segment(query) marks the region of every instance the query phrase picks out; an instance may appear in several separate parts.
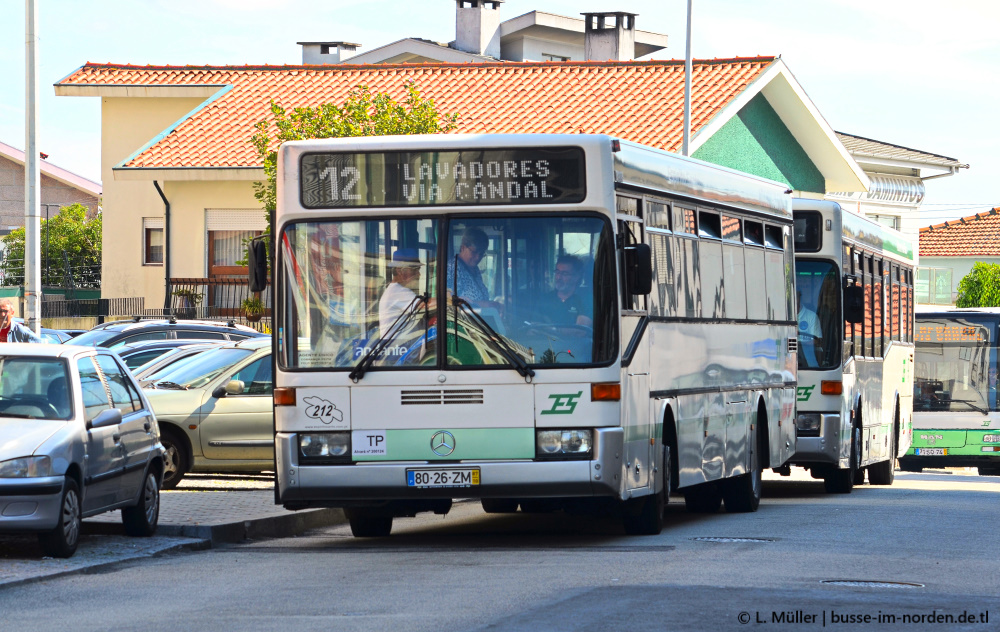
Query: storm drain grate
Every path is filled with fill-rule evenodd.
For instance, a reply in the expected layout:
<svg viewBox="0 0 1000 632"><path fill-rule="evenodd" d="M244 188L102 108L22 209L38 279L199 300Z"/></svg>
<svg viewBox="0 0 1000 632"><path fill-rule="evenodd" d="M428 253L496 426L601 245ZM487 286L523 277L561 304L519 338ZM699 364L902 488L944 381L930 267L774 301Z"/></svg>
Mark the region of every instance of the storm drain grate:
<svg viewBox="0 0 1000 632"><path fill-rule="evenodd" d="M827 585L868 588L881 588L902 589L923 588L923 584L908 582L878 581L854 580L824 580L819 583Z"/></svg>
<svg viewBox="0 0 1000 632"><path fill-rule="evenodd" d="M767 543L774 542L774 539L760 538L749 538L727 537L697 537L692 540L705 542L728 543Z"/></svg>

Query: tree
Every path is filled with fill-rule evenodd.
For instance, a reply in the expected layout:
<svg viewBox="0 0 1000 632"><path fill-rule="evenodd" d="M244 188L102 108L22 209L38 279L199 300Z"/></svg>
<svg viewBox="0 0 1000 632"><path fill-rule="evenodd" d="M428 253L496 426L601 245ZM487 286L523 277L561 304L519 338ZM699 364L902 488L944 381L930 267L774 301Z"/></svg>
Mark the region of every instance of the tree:
<svg viewBox="0 0 1000 632"><path fill-rule="evenodd" d="M251 141L263 163L266 181L254 183L255 197L262 205L268 217L268 234L270 230L270 214L276 207L277 150L282 143L292 140L366 136L444 133L456 128L457 114L440 114L433 100L423 98L415 84L411 82L406 85L407 97L403 103L398 103L387 94L371 92L367 86L361 85L351 91L342 106L327 102L316 107L295 108L290 113L273 101L269 102L274 126L266 120L259 121Z"/></svg>
<svg viewBox="0 0 1000 632"><path fill-rule="evenodd" d="M75 203L61 208L56 216L40 222L41 236L43 285L63 286L68 262L75 287L100 287L102 239L102 218L100 212L92 219L87 219L87 207ZM22 285L24 281L25 228L18 228L2 238L5 253L0 268L4 285Z"/></svg>
<svg viewBox="0 0 1000 632"><path fill-rule="evenodd" d="M964 277L959 282L956 306L961 307L1000 307L1000 264L978 262L973 265L972 270Z"/></svg>

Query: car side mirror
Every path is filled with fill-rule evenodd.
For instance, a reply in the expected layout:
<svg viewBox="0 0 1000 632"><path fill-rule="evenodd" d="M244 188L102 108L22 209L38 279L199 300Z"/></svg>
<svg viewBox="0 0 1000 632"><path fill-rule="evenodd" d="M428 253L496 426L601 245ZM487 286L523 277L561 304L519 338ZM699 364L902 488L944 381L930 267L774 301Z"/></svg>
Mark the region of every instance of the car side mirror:
<svg viewBox="0 0 1000 632"><path fill-rule="evenodd" d="M230 395L239 395L245 393L245 383L240 380L232 380L223 386L218 387L212 392L213 397L220 398Z"/></svg>
<svg viewBox="0 0 1000 632"><path fill-rule="evenodd" d="M651 250L648 244L638 243L625 248L626 282L628 286L628 292L633 295L645 295L650 293L652 288L652 269Z"/></svg>
<svg viewBox="0 0 1000 632"><path fill-rule="evenodd" d="M119 425L122 421L122 413L120 409L114 408L101 411L94 419L87 422L87 430Z"/></svg>

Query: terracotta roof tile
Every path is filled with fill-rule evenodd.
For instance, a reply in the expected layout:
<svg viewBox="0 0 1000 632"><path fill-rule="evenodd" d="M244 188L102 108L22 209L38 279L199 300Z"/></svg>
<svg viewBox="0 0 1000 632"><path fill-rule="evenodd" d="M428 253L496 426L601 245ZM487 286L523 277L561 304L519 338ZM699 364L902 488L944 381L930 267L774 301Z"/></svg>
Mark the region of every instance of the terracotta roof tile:
<svg viewBox="0 0 1000 632"><path fill-rule="evenodd" d="M677 152L682 140L684 65L682 60L640 62L558 62L301 66L141 66L87 63L58 85L155 85L159 86L210 85L232 88L204 104L160 140L129 159L125 167L260 167L257 156L250 142L255 122L269 117L270 98L287 109L343 101L354 87L364 85L402 101L408 81L414 81L424 97L435 100L440 113L459 113L457 133L511 132L602 133ZM698 60L693 64L692 133L704 126L774 62L774 57Z"/></svg>
<svg viewBox="0 0 1000 632"><path fill-rule="evenodd" d="M952 256L1000 256L1000 206L988 212L962 218L919 229L919 257Z"/></svg>

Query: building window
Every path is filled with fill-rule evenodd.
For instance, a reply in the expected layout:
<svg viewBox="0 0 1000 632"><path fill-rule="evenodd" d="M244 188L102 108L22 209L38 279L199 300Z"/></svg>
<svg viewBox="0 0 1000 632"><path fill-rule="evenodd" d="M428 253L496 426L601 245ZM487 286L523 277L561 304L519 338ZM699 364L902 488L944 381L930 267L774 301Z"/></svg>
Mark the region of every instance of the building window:
<svg viewBox="0 0 1000 632"><path fill-rule="evenodd" d="M887 215L868 214L867 216L880 224L891 228L895 230L901 230L901 216Z"/></svg>
<svg viewBox="0 0 1000 632"><path fill-rule="evenodd" d="M555 54L542 53L541 56L543 61L552 61L563 62L570 61L570 57L566 56L555 55Z"/></svg>
<svg viewBox="0 0 1000 632"><path fill-rule="evenodd" d="M143 241L144 245L143 254L143 265L162 265L164 261L164 235L163 222L162 218L143 218Z"/></svg>

